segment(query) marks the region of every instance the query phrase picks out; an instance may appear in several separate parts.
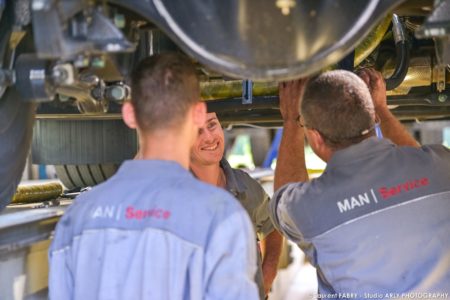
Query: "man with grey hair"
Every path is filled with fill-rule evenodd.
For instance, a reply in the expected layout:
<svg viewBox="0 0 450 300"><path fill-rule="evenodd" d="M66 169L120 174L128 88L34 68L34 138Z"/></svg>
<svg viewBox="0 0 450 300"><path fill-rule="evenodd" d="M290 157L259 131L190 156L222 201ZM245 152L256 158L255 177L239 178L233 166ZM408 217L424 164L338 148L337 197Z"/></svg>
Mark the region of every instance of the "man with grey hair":
<svg viewBox="0 0 450 300"><path fill-rule="evenodd" d="M389 293L400 298L411 292L447 293L450 288L450 164L450 151L442 145L420 146L392 114L387 105L385 84L381 74L371 69L360 71L360 77L348 71L329 71L309 80L302 79L280 84L280 108L284 122L284 128L275 175L275 193L270 204L271 217L278 230L300 246L317 270L320 298L328 296L335 298L390 298ZM305 136L315 153L328 164L320 178L309 181L305 166L304 143ZM375 128L378 122L386 139L375 137Z"/></svg>

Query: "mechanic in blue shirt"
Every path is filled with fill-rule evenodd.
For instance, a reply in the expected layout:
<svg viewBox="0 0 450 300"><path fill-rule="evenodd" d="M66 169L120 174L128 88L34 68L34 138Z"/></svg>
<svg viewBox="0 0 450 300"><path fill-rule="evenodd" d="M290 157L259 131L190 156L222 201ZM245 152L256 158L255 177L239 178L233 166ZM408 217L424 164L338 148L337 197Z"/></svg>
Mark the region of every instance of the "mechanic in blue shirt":
<svg viewBox="0 0 450 300"><path fill-rule="evenodd" d="M275 178L275 193L270 204L271 215L277 228L285 235L300 246L317 270L320 298L331 297L362 299L375 298L392 298L389 293L398 298L409 298L415 292L426 293L424 298L433 298L437 293L442 299L449 296L450 286L450 150L441 145L420 146L392 114L387 105L385 84L381 74L368 68L360 73L361 78L351 72L338 70L324 73L308 81L304 79L280 84L280 107L284 122L284 129L278 157ZM305 136L315 153L328 164L320 178L309 181L305 166L304 143ZM376 115L379 120L385 139L375 137Z"/></svg>
<svg viewBox="0 0 450 300"><path fill-rule="evenodd" d="M208 112L205 124L200 128L198 137L192 148L191 153L190 167L195 176L203 181L227 190L237 198L249 215L254 227L259 243L263 255L258 255L258 271L256 275L256 281L259 287L260 293L260 297L264 298L268 293L276 275L282 244L282 236L276 231L270 219L268 207L269 197L260 184L248 174L242 170L232 168L228 162L224 157L225 141L223 129L215 112Z"/></svg>
<svg viewBox="0 0 450 300"><path fill-rule="evenodd" d="M248 215L232 195L223 190L201 182L188 171L191 144L196 140L199 128L205 123L206 109L205 104L200 102L200 90L195 68L188 59L178 54L161 54L144 59L133 72L131 80L132 96L131 102L124 103L122 113L125 123L132 128L136 128L139 136L141 159L124 162L116 174L106 182L79 196L58 223L50 251L50 268L49 289L50 299L109 299L258 299L258 291L254 279L256 268L255 236Z"/></svg>

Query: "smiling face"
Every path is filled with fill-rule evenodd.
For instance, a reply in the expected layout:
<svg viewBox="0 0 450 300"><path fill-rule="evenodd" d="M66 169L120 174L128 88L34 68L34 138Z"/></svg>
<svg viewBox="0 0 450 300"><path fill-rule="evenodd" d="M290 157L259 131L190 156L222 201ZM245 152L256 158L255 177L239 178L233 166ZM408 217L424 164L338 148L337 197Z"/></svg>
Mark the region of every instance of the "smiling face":
<svg viewBox="0 0 450 300"><path fill-rule="evenodd" d="M216 113L208 113L206 119L204 126L200 127L198 136L191 150L191 163L197 164L206 165L218 164L222 158L224 151L224 134L222 128L216 115Z"/></svg>

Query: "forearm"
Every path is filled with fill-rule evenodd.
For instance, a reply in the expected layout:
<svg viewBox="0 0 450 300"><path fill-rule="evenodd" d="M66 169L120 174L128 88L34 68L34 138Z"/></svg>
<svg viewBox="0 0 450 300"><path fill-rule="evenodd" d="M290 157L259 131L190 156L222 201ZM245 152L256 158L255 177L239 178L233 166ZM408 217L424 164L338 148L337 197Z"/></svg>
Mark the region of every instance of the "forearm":
<svg viewBox="0 0 450 300"><path fill-rule="evenodd" d="M281 253L283 237L281 235L278 231L274 230L263 240L260 242L262 255L263 258L262 263L262 269L264 281L264 285L266 293L269 291L273 281L277 273L278 262Z"/></svg>
<svg viewBox="0 0 450 300"><path fill-rule="evenodd" d="M380 123L382 132L384 137L389 139L395 144L401 146L406 146L419 147L419 144L406 129L400 122L391 112L387 107L383 107L385 108L377 109L377 113L380 119Z"/></svg>
<svg viewBox="0 0 450 300"><path fill-rule="evenodd" d="M305 160L304 145L304 129L298 126L295 120L288 120L284 122L283 133L279 149L276 167L275 171L274 188L275 191L287 183L294 182L307 181L308 177Z"/></svg>

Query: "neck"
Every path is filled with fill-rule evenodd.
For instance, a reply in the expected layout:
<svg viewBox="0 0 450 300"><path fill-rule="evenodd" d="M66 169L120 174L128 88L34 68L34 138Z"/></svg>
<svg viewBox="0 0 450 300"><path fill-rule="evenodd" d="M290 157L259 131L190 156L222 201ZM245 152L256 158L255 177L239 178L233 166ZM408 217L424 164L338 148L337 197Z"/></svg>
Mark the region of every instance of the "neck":
<svg viewBox="0 0 450 300"><path fill-rule="evenodd" d="M186 146L191 144L191 139L189 134L184 132L181 130L177 131L177 130L168 129L166 130L160 130L149 133L140 133L140 142L139 159L158 160L168 160L177 162L187 170L189 167L190 147Z"/></svg>
<svg viewBox="0 0 450 300"><path fill-rule="evenodd" d="M334 155L335 151L331 150L329 151L327 151L320 156L320 157L324 162L328 163L332 156Z"/></svg>
<svg viewBox="0 0 450 300"><path fill-rule="evenodd" d="M224 176L222 168L221 168L219 163L210 165L201 165L194 163L196 162L191 162L190 169L191 167L192 172L196 175L198 179L204 182L220 187L225 187Z"/></svg>

